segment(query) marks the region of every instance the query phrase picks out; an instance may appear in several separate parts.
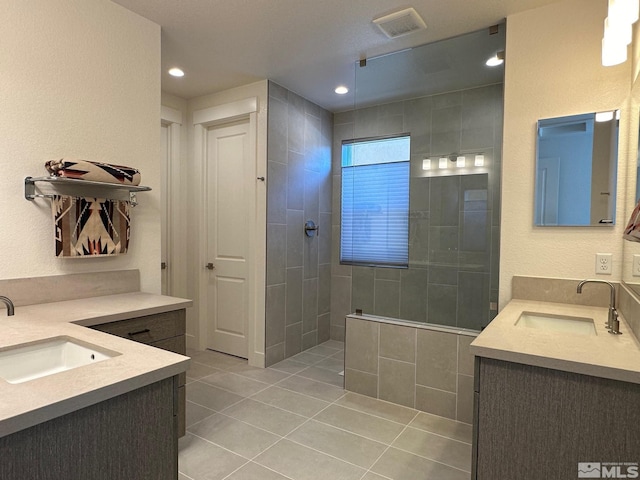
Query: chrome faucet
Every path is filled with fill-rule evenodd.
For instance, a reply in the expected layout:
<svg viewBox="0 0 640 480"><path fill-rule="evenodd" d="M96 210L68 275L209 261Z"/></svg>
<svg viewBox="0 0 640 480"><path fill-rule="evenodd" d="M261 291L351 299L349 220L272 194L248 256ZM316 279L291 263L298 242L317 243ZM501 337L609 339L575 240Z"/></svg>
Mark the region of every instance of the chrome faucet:
<svg viewBox="0 0 640 480"><path fill-rule="evenodd" d="M13 316L14 314L14 305L12 301L7 297L3 296L0 296L0 301L5 303L5 304L7 308L7 315L9 316Z"/></svg>
<svg viewBox="0 0 640 480"><path fill-rule="evenodd" d="M591 280L587 279L582 281L578 284L577 291L578 295L582 293L582 287L587 283L600 283L608 285L610 288L610 301L608 315L608 320L606 325L608 329L609 333L618 335L622 333L619 329L619 324L618 313L615 307L615 303L616 299L615 294L615 286L611 283L607 281L601 280Z"/></svg>

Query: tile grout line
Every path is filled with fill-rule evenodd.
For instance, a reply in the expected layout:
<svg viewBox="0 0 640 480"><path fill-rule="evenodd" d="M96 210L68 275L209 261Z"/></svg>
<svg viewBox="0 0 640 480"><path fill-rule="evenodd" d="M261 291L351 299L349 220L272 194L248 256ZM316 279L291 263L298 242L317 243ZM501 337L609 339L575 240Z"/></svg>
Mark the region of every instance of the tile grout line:
<svg viewBox="0 0 640 480"><path fill-rule="evenodd" d="M372 464L370 468L365 473L361 479L362 480L366 474L370 472L376 474L378 473L376 473L371 470L380 460L391 447L394 442L405 432L408 427L409 424L418 416L419 412L417 412L414 416L398 435L393 439L387 447L378 457Z"/></svg>

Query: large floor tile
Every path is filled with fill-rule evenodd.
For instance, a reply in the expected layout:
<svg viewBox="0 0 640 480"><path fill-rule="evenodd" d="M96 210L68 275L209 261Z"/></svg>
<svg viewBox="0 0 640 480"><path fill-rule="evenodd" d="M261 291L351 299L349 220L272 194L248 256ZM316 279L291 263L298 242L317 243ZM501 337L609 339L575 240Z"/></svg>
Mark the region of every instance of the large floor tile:
<svg viewBox="0 0 640 480"><path fill-rule="evenodd" d="M312 417L325 408L330 404L328 402L297 393L293 391L281 388L277 386L273 386L252 396L252 399L307 417Z"/></svg>
<svg viewBox="0 0 640 480"><path fill-rule="evenodd" d="M195 360L190 363L190 367L186 373L187 381L197 380L201 378L221 371L221 370L215 368L204 364L199 363Z"/></svg>
<svg viewBox="0 0 640 480"><path fill-rule="evenodd" d="M243 396L250 396L266 388L268 388L269 384L259 382L243 376L227 372L220 372L201 378L200 381L237 394Z"/></svg>
<svg viewBox="0 0 640 480"><path fill-rule="evenodd" d="M181 473L178 473L178 480L189 480L189 477L186 476Z"/></svg>
<svg viewBox="0 0 640 480"><path fill-rule="evenodd" d="M186 426L188 427L214 414L215 411L196 404L187 400L186 405Z"/></svg>
<svg viewBox="0 0 640 480"><path fill-rule="evenodd" d="M240 402L223 411L224 414L232 417L257 427L279 435L284 436L305 422L307 418L266 404L249 399L246 399Z"/></svg>
<svg viewBox="0 0 640 480"><path fill-rule="evenodd" d="M295 374L304 369L308 367L308 364L297 361L291 358L288 358L271 366L269 370L273 369L279 371L291 374Z"/></svg>
<svg viewBox="0 0 640 480"><path fill-rule="evenodd" d="M339 350L344 350L344 342L342 342L335 340L328 340L330 341L323 342L320 346L324 346Z"/></svg>
<svg viewBox="0 0 640 480"><path fill-rule="evenodd" d="M377 416L406 425L415 417L418 412L413 409L357 394L348 391L345 396L336 402L337 404Z"/></svg>
<svg viewBox="0 0 640 480"><path fill-rule="evenodd" d="M367 469L371 467L388 446L383 444L314 420L310 420L288 435L287 438L307 446Z"/></svg>
<svg viewBox="0 0 640 480"><path fill-rule="evenodd" d="M336 354L340 349L330 347L323 344L316 346L304 351L307 353L318 355L326 357Z"/></svg>
<svg viewBox="0 0 640 480"><path fill-rule="evenodd" d="M244 397L235 394L208 384L196 381L186 385L186 396L187 400L215 411L219 411L229 406L242 400Z"/></svg>
<svg viewBox="0 0 640 480"><path fill-rule="evenodd" d="M338 427L368 438L388 445L392 443L405 427L404 425L359 411L333 404L314 417L315 420Z"/></svg>
<svg viewBox="0 0 640 480"><path fill-rule="evenodd" d="M248 461L242 457L204 440L187 433L185 437L181 438L179 442L179 471L193 480L216 480L224 478ZM215 458L215 462L211 461Z"/></svg>
<svg viewBox="0 0 640 480"><path fill-rule="evenodd" d="M337 400L345 394L345 391L341 388L295 375L285 379L277 384L277 386L294 391L330 402Z"/></svg>
<svg viewBox="0 0 640 480"><path fill-rule="evenodd" d="M246 458L250 459L261 453L278 441L280 437L225 415L218 413L189 428L189 433L205 439Z"/></svg>
<svg viewBox="0 0 640 480"><path fill-rule="evenodd" d="M314 366L321 368L329 370L338 373L344 371L344 361L343 357L337 358L333 356L328 357Z"/></svg>
<svg viewBox="0 0 640 480"><path fill-rule="evenodd" d="M365 476L360 480L388 480L388 477L385 477L370 471L365 474Z"/></svg>
<svg viewBox="0 0 640 480"><path fill-rule="evenodd" d="M226 478L225 480L288 480L286 477L253 462L249 462Z"/></svg>
<svg viewBox="0 0 640 480"><path fill-rule="evenodd" d="M377 473L394 480L415 480L419 479L430 480L470 480L470 474L437 462L390 447L374 465L371 470L375 473Z"/></svg>
<svg viewBox="0 0 640 480"><path fill-rule="evenodd" d="M392 446L405 451L470 472L471 466L471 445L444 437L428 432L408 427L395 441Z"/></svg>
<svg viewBox="0 0 640 480"><path fill-rule="evenodd" d="M315 366L311 366L306 369L301 371L297 375L314 380L332 385L340 388L344 388L344 377L340 375L336 372Z"/></svg>
<svg viewBox="0 0 640 480"><path fill-rule="evenodd" d="M468 443L472 442L472 425L459 422L446 418L424 412L420 412L410 424L411 427L417 428L460 441Z"/></svg>
<svg viewBox="0 0 640 480"><path fill-rule="evenodd" d="M290 375L289 373L269 368L263 368L253 367L245 364L243 365L239 365L228 369L228 371L254 380L269 384L273 384L276 383Z"/></svg>
<svg viewBox="0 0 640 480"><path fill-rule="evenodd" d="M290 358L295 361L309 365L313 365L323 360L327 356L309 353L308 351L305 351L291 357Z"/></svg>
<svg viewBox="0 0 640 480"><path fill-rule="evenodd" d="M359 480L364 474L366 470L296 443L283 439L256 458L255 462L278 472L292 479L299 480Z"/></svg>

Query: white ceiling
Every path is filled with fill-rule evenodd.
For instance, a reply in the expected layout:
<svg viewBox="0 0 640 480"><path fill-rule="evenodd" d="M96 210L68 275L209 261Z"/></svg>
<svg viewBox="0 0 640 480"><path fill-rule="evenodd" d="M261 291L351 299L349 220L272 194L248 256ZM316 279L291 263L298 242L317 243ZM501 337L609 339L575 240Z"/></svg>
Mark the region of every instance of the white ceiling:
<svg viewBox="0 0 640 480"><path fill-rule="evenodd" d="M482 29L498 23L511 14L559 1L555 0L414 0L411 4L398 0L112 0L162 26L162 90L186 99L223 90L263 79L269 79L332 111L344 110L353 104L353 97L338 97L332 90L340 83L353 87L356 61ZM392 40L387 38L372 22L374 18L412 5L426 22L428 29ZM169 76L165 71L176 65L185 70L186 76L178 79Z"/></svg>

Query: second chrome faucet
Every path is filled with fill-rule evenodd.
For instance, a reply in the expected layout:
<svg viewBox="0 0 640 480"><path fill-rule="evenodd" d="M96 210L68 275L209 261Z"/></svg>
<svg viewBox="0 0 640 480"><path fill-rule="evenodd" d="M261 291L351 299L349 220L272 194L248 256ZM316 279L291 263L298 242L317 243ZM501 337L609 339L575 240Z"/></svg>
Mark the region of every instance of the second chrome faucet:
<svg viewBox="0 0 640 480"><path fill-rule="evenodd" d="M621 334L619 327L620 323L618 317L618 313L615 307L616 297L615 290L615 286L611 283L607 281L601 280L593 280L587 279L580 282L577 287L577 293L581 295L583 286L587 283L599 283L608 285L610 288L610 300L608 314L608 320L606 325L608 329L609 333L619 335Z"/></svg>

